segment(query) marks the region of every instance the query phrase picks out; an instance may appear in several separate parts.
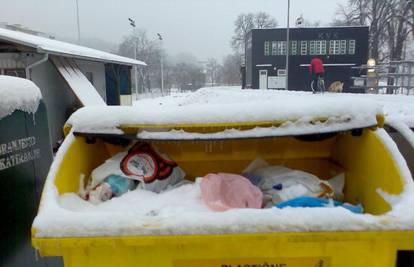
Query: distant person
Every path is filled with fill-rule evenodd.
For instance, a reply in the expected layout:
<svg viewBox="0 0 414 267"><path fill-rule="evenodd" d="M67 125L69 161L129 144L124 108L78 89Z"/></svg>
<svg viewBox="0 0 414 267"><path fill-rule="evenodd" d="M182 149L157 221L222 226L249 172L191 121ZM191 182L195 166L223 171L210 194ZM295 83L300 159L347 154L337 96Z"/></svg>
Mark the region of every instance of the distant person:
<svg viewBox="0 0 414 267"><path fill-rule="evenodd" d="M309 72L311 75L312 79L311 88L314 93L317 89L321 91L324 89L322 88L318 88L318 79L321 78L323 79L324 77L324 69L323 62L320 58L316 57L315 57L311 60L309 68Z"/></svg>

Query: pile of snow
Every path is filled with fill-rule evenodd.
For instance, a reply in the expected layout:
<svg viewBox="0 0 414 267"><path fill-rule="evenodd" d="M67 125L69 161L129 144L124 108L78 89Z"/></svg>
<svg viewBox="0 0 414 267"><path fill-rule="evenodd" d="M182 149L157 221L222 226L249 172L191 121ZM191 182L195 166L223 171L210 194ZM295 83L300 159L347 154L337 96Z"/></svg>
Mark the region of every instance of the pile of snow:
<svg viewBox="0 0 414 267"><path fill-rule="evenodd" d="M163 97L138 101L134 107L122 107L118 106L104 107L86 107L79 110L71 116L68 122L76 132L93 133L123 133L119 128L122 125L163 126L172 128L176 125L205 125L218 123L227 124L267 122L288 122L283 126L297 129L297 131L289 130L291 134L302 132L300 126L311 123L320 119L328 119L328 123L322 127L314 127L311 132L320 133L335 130L342 130L372 126L377 124L376 116L381 113L381 108L375 102L363 99L350 98L340 98L332 94L316 95L283 91L241 90L230 88L214 87L216 88L206 88L190 93L178 93ZM340 122L341 127L337 127L336 122Z"/></svg>
<svg viewBox="0 0 414 267"><path fill-rule="evenodd" d="M367 214L355 214L341 207L266 209L261 210L253 209L235 209L224 212L214 212L209 210L202 200L199 183L189 184L158 195L151 192L140 190L132 191L118 198L114 198L98 206L93 205L83 200L74 193L68 193L60 196L54 182L59 167L67 150L74 141L73 131L69 134L57 154L47 178L38 215L34 220L35 237L111 236L153 235L201 234L244 233L271 232L284 231L288 232L297 231L356 231L379 230L414 230L414 214L411 209L414 205L414 185L409 170L396 145L383 129L377 129L377 134L394 157L403 178L405 186L403 192L398 195L390 195L382 191L377 191L391 204L392 210L382 215L378 216Z"/></svg>
<svg viewBox="0 0 414 267"><path fill-rule="evenodd" d="M347 98L351 101L354 99L365 99L376 102L382 109L385 117L394 120L401 120L414 129L414 95L400 95L378 94L349 94L351 93L336 94L326 93L325 95L339 99L343 99ZM168 97L155 99L159 104L166 105L164 104L170 105L174 103L174 101L187 103L194 100L194 104L209 102L224 102L228 101L229 104L240 101L237 91L242 91L240 87L229 86L227 87L223 87L205 88L201 89L196 93L175 93ZM312 96L311 92L281 91L270 91L256 90L259 92L266 95L275 93L284 95L289 94L297 96L308 97ZM142 98L153 98L161 95L157 95L143 97L139 100L134 102L134 105L140 106L148 104L155 100L145 100ZM226 95L231 94L230 99L228 98L221 100L220 98L222 94ZM232 98L234 95L235 99ZM207 94L207 99L205 98Z"/></svg>
<svg viewBox="0 0 414 267"><path fill-rule="evenodd" d="M15 77L0 75L0 119L11 114L17 110L23 111L29 113L34 113L36 112L41 99L42 98L40 90L32 81L25 79Z"/></svg>

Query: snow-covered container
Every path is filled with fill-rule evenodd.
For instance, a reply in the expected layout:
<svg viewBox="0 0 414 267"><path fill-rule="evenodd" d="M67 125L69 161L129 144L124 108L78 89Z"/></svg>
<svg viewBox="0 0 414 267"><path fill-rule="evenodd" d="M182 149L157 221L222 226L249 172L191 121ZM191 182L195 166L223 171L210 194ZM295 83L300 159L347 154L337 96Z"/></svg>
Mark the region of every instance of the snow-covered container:
<svg viewBox="0 0 414 267"><path fill-rule="evenodd" d="M1 186L2 220L0 220L0 266L51 266L62 266L62 262L55 259L47 259L37 260L35 250L31 247L30 227L37 211L44 182L53 158L46 111L39 88L30 80L10 76L0 75L0 180Z"/></svg>
<svg viewBox="0 0 414 267"><path fill-rule="evenodd" d="M220 89L204 90L198 92L142 101L135 107L94 107L79 109L68 121L65 140L57 154L48 176L38 214L34 221L32 231L32 243L42 256L64 256L65 266L279 266L300 267L329 266L368 266L385 267L401 265L414 252L414 184L406 163L393 141L383 128L382 110L375 102L353 98L338 99L335 95L298 95L279 92L246 90L238 91ZM190 184L158 195L144 190L136 190L98 205L94 205L78 197L82 177L89 177L93 169L118 152L126 150L138 140L144 140L176 162L192 180L210 173L224 172L240 173L257 157L271 163L305 171L326 180L340 173L345 173L344 200L350 204L363 204L364 214L355 214L341 207L266 209L235 209L222 212L211 212L202 202L198 183Z"/></svg>

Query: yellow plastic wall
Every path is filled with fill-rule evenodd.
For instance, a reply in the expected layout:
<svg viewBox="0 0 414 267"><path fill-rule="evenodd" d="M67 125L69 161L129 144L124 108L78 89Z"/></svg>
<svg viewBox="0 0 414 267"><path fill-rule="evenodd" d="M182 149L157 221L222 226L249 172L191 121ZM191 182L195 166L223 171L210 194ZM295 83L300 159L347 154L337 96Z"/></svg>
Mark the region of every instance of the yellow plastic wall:
<svg viewBox="0 0 414 267"><path fill-rule="evenodd" d="M324 179L328 179L345 170L346 176L345 196L348 203L362 203L366 211L373 214L380 214L388 211L390 207L377 192L378 187L391 194L399 194L403 187L402 179L392 157L373 130L365 130L362 136L353 136L349 133L341 134L323 141L301 141L293 137L286 137L213 141L154 141L153 146L176 161L181 168L186 172L187 178L192 179L203 176L211 172L220 172L241 173L251 161L257 158L261 158L272 164L282 165L310 172ZM69 192L77 192L79 188L79 174L85 174L87 178L92 170L114 154L129 148L105 144L99 138L95 144L87 144L84 138L78 137L67 153L56 178L56 185L60 193Z"/></svg>
<svg viewBox="0 0 414 267"><path fill-rule="evenodd" d="M39 248L43 256L63 255L65 267L112 267L116 266L129 267L141 266L146 267L219 267L227 266L242 267L267 263L271 266L284 267L389 267L396 266L396 256L398 250L414 250L414 232L350 232L298 233L235 234L228 235L156 236L83 238L35 239L32 243Z"/></svg>
<svg viewBox="0 0 414 267"><path fill-rule="evenodd" d="M380 214L388 211L390 207L376 190L381 189L386 192L392 194L400 194L403 188L403 180L395 163L393 158L375 132L366 129L361 137L353 137L349 134L340 135L332 149L332 159L345 168L346 175L345 196L345 200L352 203L363 203L366 212L374 214Z"/></svg>

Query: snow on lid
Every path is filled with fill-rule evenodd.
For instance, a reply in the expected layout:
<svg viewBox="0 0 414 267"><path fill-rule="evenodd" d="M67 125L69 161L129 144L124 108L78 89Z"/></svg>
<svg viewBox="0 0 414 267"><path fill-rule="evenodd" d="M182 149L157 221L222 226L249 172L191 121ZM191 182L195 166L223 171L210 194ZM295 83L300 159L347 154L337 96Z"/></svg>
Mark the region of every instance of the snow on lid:
<svg viewBox="0 0 414 267"><path fill-rule="evenodd" d="M11 114L16 110L19 110L30 113L35 113L38 107L41 98L42 98L40 90L32 81L26 79L8 76L0 75L0 119Z"/></svg>
<svg viewBox="0 0 414 267"><path fill-rule="evenodd" d="M353 99L339 97L335 94L316 95L292 92L253 90L235 90L225 87L217 87L213 88L204 88L192 93L181 93L159 98L143 100L136 102L136 106L130 107L113 106L109 107L86 107L79 110L69 118L68 123L76 132L93 133L122 133L120 127L130 125L143 128L184 128L194 126L224 126L228 125L237 127L241 125L260 126L270 126L278 122L305 122L312 123L316 120L328 121L335 126L335 121L339 121L345 126L341 130L377 125L377 115L382 113L380 107L374 102L363 99L351 98ZM324 127L323 132L328 132L329 128Z"/></svg>
<svg viewBox="0 0 414 267"><path fill-rule="evenodd" d="M38 52L60 55L65 55L77 58L108 62L119 63L127 65L147 65L144 62L137 60L125 57L82 46L38 36L16 31L0 28L0 39L7 41L12 42L31 47L36 48Z"/></svg>
<svg viewBox="0 0 414 267"><path fill-rule="evenodd" d="M414 95L401 95L379 94L343 94L340 96L352 99L358 98L359 99L367 99L376 102L383 110L384 115L386 121L393 121L398 120L406 123L409 127L414 128Z"/></svg>

